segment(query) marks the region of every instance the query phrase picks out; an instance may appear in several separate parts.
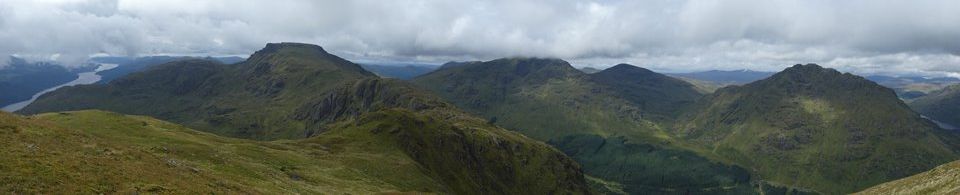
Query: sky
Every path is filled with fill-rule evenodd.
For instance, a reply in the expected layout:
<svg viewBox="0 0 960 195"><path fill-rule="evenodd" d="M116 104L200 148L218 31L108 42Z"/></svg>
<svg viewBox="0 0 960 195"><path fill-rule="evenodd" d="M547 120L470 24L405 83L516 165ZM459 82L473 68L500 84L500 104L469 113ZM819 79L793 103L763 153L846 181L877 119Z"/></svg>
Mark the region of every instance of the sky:
<svg viewBox="0 0 960 195"><path fill-rule="evenodd" d="M516 56L561 58L577 66L606 67L621 63L627 63L665 72L681 72L716 69L725 70L748 69L766 71L776 71L797 63L816 63L843 71L865 74L948 76L960 77L960 1L952 0L722 0L614 0L592 1L553 0L444 0L430 1L402 0L268 0L0 0L0 56L15 56L35 61L56 61L68 65L76 65L95 55L131 56L166 55L248 55L270 42L303 42L321 45L329 52L358 62L406 62L439 63L450 61L483 60Z"/></svg>

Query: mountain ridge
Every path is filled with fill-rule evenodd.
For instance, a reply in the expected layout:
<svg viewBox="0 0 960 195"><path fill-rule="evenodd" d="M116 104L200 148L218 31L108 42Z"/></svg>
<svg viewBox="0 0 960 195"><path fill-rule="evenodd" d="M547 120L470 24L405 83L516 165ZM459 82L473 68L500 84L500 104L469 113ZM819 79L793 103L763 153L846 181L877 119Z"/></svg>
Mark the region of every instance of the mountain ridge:
<svg viewBox="0 0 960 195"><path fill-rule="evenodd" d="M295 43L271 43L245 61L234 65L226 65L205 59L191 59L179 60L152 67L145 72L134 73L104 85L79 86L66 88L49 93L24 109L19 113L38 113L67 109L71 110L99 108L128 113L157 116L163 119L185 124L191 127L230 136L262 139L295 138L304 135L302 124L285 117L297 107L324 94L319 94L346 83L365 78L377 78L374 74L364 70L358 65L328 53L319 46ZM171 87L177 88L164 91L151 88L167 89ZM197 71L182 71L190 68Z"/></svg>
<svg viewBox="0 0 960 195"><path fill-rule="evenodd" d="M505 58L482 62L477 62L442 68L414 79L414 83L441 96L469 112L489 118L491 122L517 131L533 138L545 141L560 149L584 165L585 173L604 181L603 189L609 189L608 183L613 183L627 193L639 194L650 193L670 193L678 191L697 193L758 193L759 189L751 186L752 177L744 170L704 158L676 146L663 127L672 123L668 116L676 110L655 110L640 104L647 96L640 94L631 98L621 97L631 91L655 91L668 96L670 100L691 103L700 95L691 85L679 80L630 65L621 65L614 69L632 70L623 75L613 70L602 73L587 74L573 68L567 63L554 60L541 60L533 58ZM607 75L635 81L617 83ZM702 169L697 173L684 172L689 166ZM664 89L668 86L680 86L686 90ZM543 70L535 73L517 70ZM663 181L684 181L677 183L669 183Z"/></svg>

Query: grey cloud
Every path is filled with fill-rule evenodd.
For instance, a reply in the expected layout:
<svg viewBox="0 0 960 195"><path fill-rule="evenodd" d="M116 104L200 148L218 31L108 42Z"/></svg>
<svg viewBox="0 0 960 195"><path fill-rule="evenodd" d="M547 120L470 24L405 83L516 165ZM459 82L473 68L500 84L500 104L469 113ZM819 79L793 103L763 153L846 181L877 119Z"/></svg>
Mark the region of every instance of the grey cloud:
<svg viewBox="0 0 960 195"><path fill-rule="evenodd" d="M190 1L186 0L152 1L122 0L59 0L37 1L0 0L0 43L0 55L18 54L40 60L59 53L59 60L71 64L93 53L106 53L114 55L145 55L169 53L190 54L248 54L269 42L291 41L316 43L350 59L404 61L482 60L508 56L532 56L565 58L579 65L604 66L626 62L661 70L678 71L713 69L740 69L777 70L791 64L813 62L854 72L889 72L893 74L955 74L960 71L956 60L960 50L960 2L945 0L896 1L892 0L812 1L788 0L654 0L640 1L602 0L598 1L548 0L516 1L499 0L485 1L384 1L362 0L347 1L277 0L273 1L233 0Z"/></svg>

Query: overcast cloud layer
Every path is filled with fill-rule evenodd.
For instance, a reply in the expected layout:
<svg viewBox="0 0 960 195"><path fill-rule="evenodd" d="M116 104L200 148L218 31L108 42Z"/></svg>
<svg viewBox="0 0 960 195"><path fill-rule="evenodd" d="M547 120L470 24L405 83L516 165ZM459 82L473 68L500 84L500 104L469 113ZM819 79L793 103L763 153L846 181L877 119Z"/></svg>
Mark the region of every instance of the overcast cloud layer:
<svg viewBox="0 0 960 195"><path fill-rule="evenodd" d="M94 54L125 55L186 54L197 55L246 55L262 47L265 43L287 41L314 43L348 59L363 61L400 61L439 62L451 60L484 60L512 56L559 57L581 66L605 67L618 63L629 63L663 71L681 71L719 69L779 70L786 66L798 63L814 63L863 74L882 73L891 74L960 75L960 1L950 0L860 0L838 1L817 0L791 1L762 0L646 1L514 1L445 0L441 1L295 0L246 1L242 0L166 0L160 1L118 0L0 0L0 56L14 55L34 60L54 60L75 65Z"/></svg>

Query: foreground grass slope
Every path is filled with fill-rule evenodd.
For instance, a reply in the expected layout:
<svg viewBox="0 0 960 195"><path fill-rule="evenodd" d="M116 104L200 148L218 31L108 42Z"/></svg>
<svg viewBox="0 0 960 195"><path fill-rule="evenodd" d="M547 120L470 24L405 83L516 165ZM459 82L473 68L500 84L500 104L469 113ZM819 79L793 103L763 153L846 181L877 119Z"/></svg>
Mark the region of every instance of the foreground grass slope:
<svg viewBox="0 0 960 195"><path fill-rule="evenodd" d="M860 77L810 64L794 66L763 80L742 86L723 88L701 100L683 120L688 122L677 126L675 135L689 144L701 147L701 153L727 160L756 171L763 179L783 185L809 189L828 194L851 193L884 182L914 174L958 158L955 136L943 131L914 112L898 99L893 91Z"/></svg>
<svg viewBox="0 0 960 195"><path fill-rule="evenodd" d="M955 161L950 163L939 166L929 171L918 174L905 178L881 184L854 194L872 195L915 194L960 194L960 161Z"/></svg>
<svg viewBox="0 0 960 195"><path fill-rule="evenodd" d="M300 141L260 142L220 137L147 117L123 115L99 111L83 111L46 114L30 117L2 114L2 149L0 185L1 191L20 193L116 193L143 192L168 193L243 193L266 194L313 193L366 193L412 191L438 192L445 189L441 183L435 180L412 160L397 149L379 145L333 141L319 138Z"/></svg>
<svg viewBox="0 0 960 195"><path fill-rule="evenodd" d="M344 193L361 194L396 192L455 193L459 194L506 193L586 193L576 179L553 174L568 167L544 165L570 163L564 166L576 166L559 153L551 155L525 155L531 153L549 153L553 149L541 144L523 144L521 136L503 131L491 132L484 123L448 124L404 110L385 110L366 114L356 120L336 124L336 129L310 139L263 142L220 137L151 118L98 111L63 112L24 117L0 113L1 146L0 170L5 173L0 178L0 190L21 193L117 193L140 192L175 193L244 193L267 194L311 193L340 194ZM569 169L571 176L577 176L576 169ZM491 174L507 174L503 179ZM555 181L575 181L570 183L559 183ZM505 167L525 170L520 172Z"/></svg>

